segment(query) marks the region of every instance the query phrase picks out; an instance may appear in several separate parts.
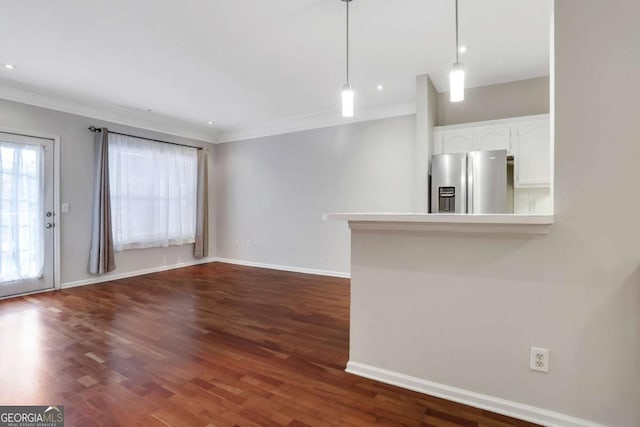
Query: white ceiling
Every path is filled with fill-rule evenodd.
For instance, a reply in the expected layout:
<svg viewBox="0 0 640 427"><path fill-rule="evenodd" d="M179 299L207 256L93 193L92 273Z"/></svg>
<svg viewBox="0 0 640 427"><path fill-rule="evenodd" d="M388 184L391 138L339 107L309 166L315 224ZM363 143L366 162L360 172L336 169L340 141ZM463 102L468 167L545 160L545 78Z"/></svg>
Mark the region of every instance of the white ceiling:
<svg viewBox="0 0 640 427"><path fill-rule="evenodd" d="M136 0L24 0L3 2L0 18L0 63L16 64L17 70L0 69L1 96L13 98L49 96L44 104L69 110L81 109L83 104L91 112L110 109L113 114L139 118L149 114L157 123L165 119L206 136L214 135L207 121L213 120L223 140L339 122L339 92L345 79L344 62L345 5L341 0L184 0L180 1ZM454 0L354 0L351 4L351 79L356 91L356 113L359 118L409 113L415 98L415 75L429 73L439 91L447 91L447 75L454 56ZM466 64L468 87L549 75L549 19L552 0L460 0L460 40L471 47L460 59ZM385 85L382 92L375 90L378 83Z"/></svg>

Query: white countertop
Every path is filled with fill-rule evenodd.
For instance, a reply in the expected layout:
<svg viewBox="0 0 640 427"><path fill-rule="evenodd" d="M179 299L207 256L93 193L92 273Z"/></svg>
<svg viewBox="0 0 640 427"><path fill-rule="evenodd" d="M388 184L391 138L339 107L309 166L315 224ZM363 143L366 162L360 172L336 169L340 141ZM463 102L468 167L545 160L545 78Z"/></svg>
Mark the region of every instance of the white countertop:
<svg viewBox="0 0 640 427"><path fill-rule="evenodd" d="M352 229L401 230L434 231L473 232L496 232L538 234L548 234L550 226L554 223L554 215L493 214L439 214L417 213L387 213L364 212L360 213L327 213L322 217L326 220L338 220L347 221Z"/></svg>
<svg viewBox="0 0 640 427"><path fill-rule="evenodd" d="M554 215L535 215L513 214L440 214L418 213L386 213L364 212L362 213L328 213L323 216L325 220L369 221L400 222L419 222L442 223L493 224L553 224L554 220Z"/></svg>

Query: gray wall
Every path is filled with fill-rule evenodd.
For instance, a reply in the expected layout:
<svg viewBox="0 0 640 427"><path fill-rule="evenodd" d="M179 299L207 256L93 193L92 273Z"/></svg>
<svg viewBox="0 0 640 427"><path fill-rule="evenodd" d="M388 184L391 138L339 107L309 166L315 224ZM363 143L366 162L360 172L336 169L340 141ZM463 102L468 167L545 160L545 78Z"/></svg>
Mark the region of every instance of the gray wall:
<svg viewBox="0 0 640 427"><path fill-rule="evenodd" d="M429 380L594 421L607 426L640 426L640 207L638 166L640 155L640 86L633 83L640 74L638 50L640 3L626 0L555 0L555 222L549 235L535 237L356 232L353 237L352 331L359 338L351 343L351 360ZM529 345L550 348L550 373L542 374L528 371ZM618 209L598 200L605 194L608 199L625 201Z"/></svg>
<svg viewBox="0 0 640 427"><path fill-rule="evenodd" d="M86 272L90 244L91 214L93 196L94 152L93 134L87 129L90 125L105 126L112 130L197 146L211 146L207 143L119 125L89 118L8 101L0 100L0 128L22 130L27 134L31 131L60 137L61 145L61 200L70 203L70 213L58 213L57 224L60 228L61 238L61 284L94 278ZM193 244L166 248L157 248L125 251L117 253L116 258L117 268L112 275L192 261ZM210 256L215 256L215 227L214 200L210 197ZM214 150L210 149L210 166L214 161ZM210 185L213 189L213 170L210 170Z"/></svg>
<svg viewBox="0 0 640 427"><path fill-rule="evenodd" d="M454 103L449 102L449 93L440 93L438 97L438 113L437 122L439 126L530 115L549 113L550 100L549 95L549 77L540 77L542 78L531 79L467 89L464 102Z"/></svg>
<svg viewBox="0 0 640 427"><path fill-rule="evenodd" d="M320 220L323 213L364 211L389 212L427 212L427 181L417 182L420 176L426 176L428 164L426 160L431 144L425 134L416 129L416 116L386 119L226 143L216 146L217 200L217 255L222 258L341 273L349 273L349 234L345 225ZM541 78L470 89L463 104L450 104L447 94L437 94L427 75L417 78L417 88L422 91L418 108L424 118L418 125L423 126L450 118L467 121L486 120L549 112L549 78Z"/></svg>
<svg viewBox="0 0 640 427"><path fill-rule="evenodd" d="M267 137L218 145L216 154L217 190L217 253L219 257L264 263L349 273L350 247L349 232L346 224L322 220L322 214L330 212L380 211L412 211L413 172L411 167L415 148L415 115L406 116Z"/></svg>

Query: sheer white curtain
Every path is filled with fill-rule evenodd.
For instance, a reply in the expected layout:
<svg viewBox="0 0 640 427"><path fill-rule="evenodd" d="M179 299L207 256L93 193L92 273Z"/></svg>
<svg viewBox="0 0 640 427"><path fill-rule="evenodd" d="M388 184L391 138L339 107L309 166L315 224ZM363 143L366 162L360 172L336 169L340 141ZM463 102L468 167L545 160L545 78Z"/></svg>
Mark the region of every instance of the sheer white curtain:
<svg viewBox="0 0 640 427"><path fill-rule="evenodd" d="M109 156L111 208L114 244L116 250L185 244L194 242L196 221L197 149L146 140L110 133L109 138Z"/></svg>
<svg viewBox="0 0 640 427"><path fill-rule="evenodd" d="M43 198L44 178L43 146L0 141L0 282L4 282L38 278L42 276L44 261L44 235L43 231L44 221L44 203Z"/></svg>

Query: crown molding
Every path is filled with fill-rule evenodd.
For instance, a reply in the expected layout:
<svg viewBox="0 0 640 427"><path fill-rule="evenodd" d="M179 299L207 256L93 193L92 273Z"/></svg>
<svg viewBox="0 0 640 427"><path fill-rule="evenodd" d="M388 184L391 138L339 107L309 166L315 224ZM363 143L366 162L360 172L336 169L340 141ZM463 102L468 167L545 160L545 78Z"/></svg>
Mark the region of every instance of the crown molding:
<svg viewBox="0 0 640 427"><path fill-rule="evenodd" d="M0 80L0 98L6 100L44 108L119 124L181 137L188 138L210 143L217 143L218 131L214 129L160 114L123 106L112 105L86 98L73 97L67 95L29 86L16 82Z"/></svg>
<svg viewBox="0 0 640 427"><path fill-rule="evenodd" d="M181 137L189 138L210 143L223 143L335 126L413 114L416 112L415 100L397 104L360 106L356 111L356 117L347 119L342 117L338 111L329 111L269 121L225 131L214 129L176 118L129 107L113 105L87 98L75 97L7 80L0 80L0 99L26 104L72 114Z"/></svg>
<svg viewBox="0 0 640 427"><path fill-rule="evenodd" d="M308 130L342 125L386 118L415 114L416 110L415 99L404 103L385 105L376 105L364 106L357 108L355 117L347 119L342 117L338 111L329 111L306 115L297 116L263 123L248 127L221 132L218 137L218 142L223 143L244 140Z"/></svg>

